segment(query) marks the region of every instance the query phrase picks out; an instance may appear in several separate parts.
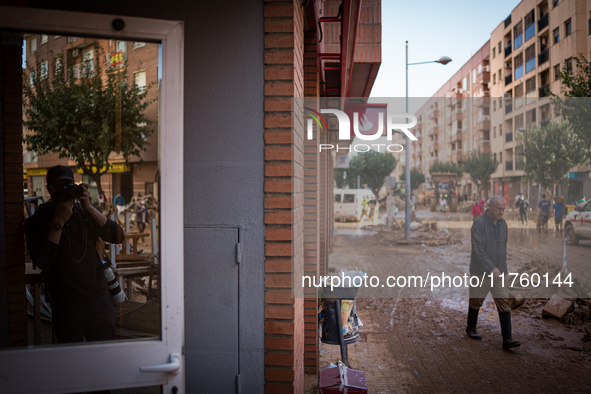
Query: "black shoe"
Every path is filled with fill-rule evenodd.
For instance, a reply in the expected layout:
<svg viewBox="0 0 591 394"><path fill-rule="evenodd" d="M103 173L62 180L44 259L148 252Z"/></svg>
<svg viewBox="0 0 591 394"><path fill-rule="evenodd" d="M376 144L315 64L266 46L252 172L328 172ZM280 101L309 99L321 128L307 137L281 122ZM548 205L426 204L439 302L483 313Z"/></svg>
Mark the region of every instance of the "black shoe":
<svg viewBox="0 0 591 394"><path fill-rule="evenodd" d="M503 350L508 350L511 348L518 347L520 346L520 342L516 340L509 339L505 339L504 341L503 339Z"/></svg>
<svg viewBox="0 0 591 394"><path fill-rule="evenodd" d="M477 332L476 328L472 327L467 327L466 330L467 335L468 333L469 338L477 340L481 340L482 339L482 335Z"/></svg>
<svg viewBox="0 0 591 394"><path fill-rule="evenodd" d="M499 318L501 327L501 331L503 339L503 343L502 344L503 350L509 350L510 348L519 347L521 342L512 339L511 331L511 319L510 310L505 312L499 312Z"/></svg>
<svg viewBox="0 0 591 394"><path fill-rule="evenodd" d="M466 332L471 339L479 340L483 339L482 338L481 334L478 333L476 329L477 320L478 320L479 309L467 308L469 309L468 313L467 324Z"/></svg>

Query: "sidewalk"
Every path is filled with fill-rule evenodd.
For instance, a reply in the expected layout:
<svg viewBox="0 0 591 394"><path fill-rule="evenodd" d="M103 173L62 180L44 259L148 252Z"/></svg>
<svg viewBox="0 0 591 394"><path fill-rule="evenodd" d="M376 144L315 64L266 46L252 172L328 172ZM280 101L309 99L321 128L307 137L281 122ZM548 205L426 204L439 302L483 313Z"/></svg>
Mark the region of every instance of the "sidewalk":
<svg viewBox="0 0 591 394"><path fill-rule="evenodd" d="M364 325L360 330L361 341L349 346L349 360L351 367L365 372L370 393L405 392L587 392L591 384L591 358L588 344L579 349L575 337L572 342L557 324L552 337L538 330L531 330L524 326L519 312L514 312L514 336L522 342L522 346L512 351L503 351L497 313L492 300L487 300L479 318L479 331L483 336L482 342L468 339L464 333L466 313L461 311L464 301L411 299L386 299L382 300L358 300L358 313ZM339 346L321 344L320 357L320 369L340 358ZM556 348L547 344L548 340L563 342ZM449 308L444 304L455 301L454 308Z"/></svg>

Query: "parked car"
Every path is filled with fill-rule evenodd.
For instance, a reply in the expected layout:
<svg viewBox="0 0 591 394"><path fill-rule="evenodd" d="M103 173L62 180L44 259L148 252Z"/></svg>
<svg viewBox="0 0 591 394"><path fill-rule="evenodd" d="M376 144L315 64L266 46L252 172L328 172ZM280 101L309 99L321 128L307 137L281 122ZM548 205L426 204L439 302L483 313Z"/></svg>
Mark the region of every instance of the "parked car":
<svg viewBox="0 0 591 394"><path fill-rule="evenodd" d="M570 212L566 217L564 226L568 245L577 245L580 240L591 240L591 199L590 199L582 204L576 206L575 210Z"/></svg>
<svg viewBox="0 0 591 394"><path fill-rule="evenodd" d="M376 196L374 194L370 189L334 189L334 216L335 220L347 220L360 221L362 214L362 202L365 197L369 201ZM374 210L374 222L377 223L379 216L379 203ZM369 216L369 207L367 213Z"/></svg>

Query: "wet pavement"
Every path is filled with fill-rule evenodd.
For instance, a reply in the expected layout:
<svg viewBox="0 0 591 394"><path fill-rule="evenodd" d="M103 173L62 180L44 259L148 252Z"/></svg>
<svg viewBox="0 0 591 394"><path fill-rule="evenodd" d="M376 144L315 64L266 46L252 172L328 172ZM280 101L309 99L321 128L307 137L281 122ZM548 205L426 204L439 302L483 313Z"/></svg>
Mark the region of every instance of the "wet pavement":
<svg viewBox="0 0 591 394"><path fill-rule="evenodd" d="M481 309L478 328L483 337L482 341L469 340L465 333L467 302L467 290L459 296L449 297L442 293L423 292L403 293L399 291L393 295L383 293L370 297L358 296L357 312L364 325L359 330L361 340L349 346L350 367L365 371L370 392L539 392L543 391L586 392L591 385L591 343L582 341L586 329L591 329L590 321L564 324L556 320L540 318L546 299L527 298L522 306L512 311L514 337L523 344L513 351L502 351L497 310L490 297ZM404 275L442 269L457 276L467 272L469 263L471 218L465 213L442 214L419 209L416 220L437 223L437 229L429 234L447 235L449 242L441 247L422 244L400 245L389 242L392 236L378 226L365 226L369 223L337 223L334 242L329 264L333 274L340 269L359 269L372 275ZM562 234L552 232L539 234L532 222L526 227L517 221L508 220L509 229L508 262L511 271L534 261L543 266L562 267ZM590 283L591 241L582 241L578 247L567 246L568 268L580 283ZM340 358L339 346L321 344L320 369ZM413 235L422 236L418 230Z"/></svg>

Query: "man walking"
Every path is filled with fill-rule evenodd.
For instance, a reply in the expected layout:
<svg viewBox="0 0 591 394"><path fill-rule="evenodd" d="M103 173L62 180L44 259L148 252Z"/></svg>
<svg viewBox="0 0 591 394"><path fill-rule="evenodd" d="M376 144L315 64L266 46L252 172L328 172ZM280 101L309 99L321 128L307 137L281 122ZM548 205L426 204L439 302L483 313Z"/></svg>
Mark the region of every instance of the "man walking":
<svg viewBox="0 0 591 394"><path fill-rule="evenodd" d="M538 230L540 233L543 229L545 233L548 231L548 221L550 216L551 202L546 199L546 195L544 192L542 195L542 200L538 204L538 211L539 223Z"/></svg>
<svg viewBox="0 0 591 394"><path fill-rule="evenodd" d="M506 205L506 199L496 194L490 200L488 209L474 221L471 230L471 242L472 248L470 266L470 275L482 278L484 273L484 281L479 286L469 287L469 307L466 332L470 338L479 340L483 338L476 330L479 310L489 292L491 292L498 310L503 340L502 345L504 350L520 346L520 342L512 339L511 330L511 321L508 288L504 286L501 280L501 274L508 275L506 260L506 249L508 229L506 221L502 218Z"/></svg>

